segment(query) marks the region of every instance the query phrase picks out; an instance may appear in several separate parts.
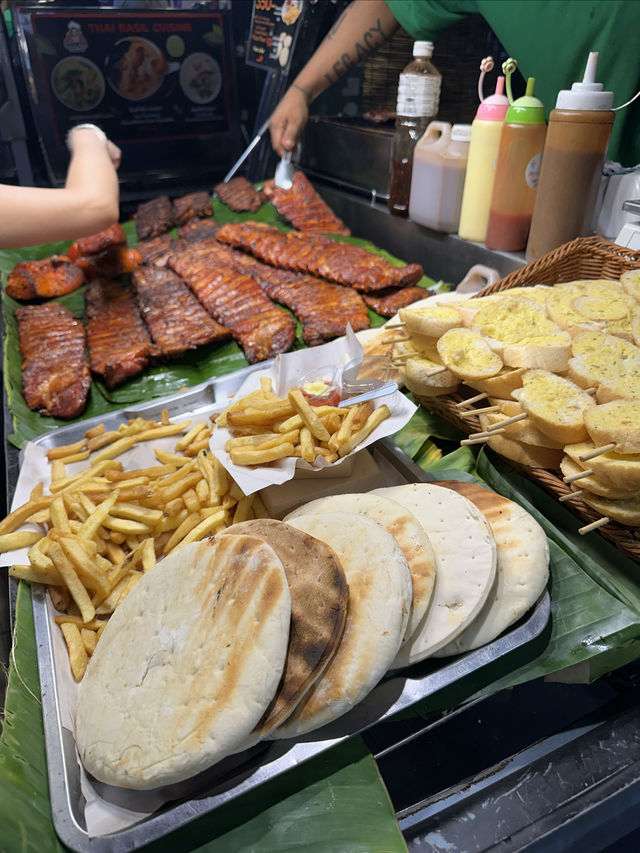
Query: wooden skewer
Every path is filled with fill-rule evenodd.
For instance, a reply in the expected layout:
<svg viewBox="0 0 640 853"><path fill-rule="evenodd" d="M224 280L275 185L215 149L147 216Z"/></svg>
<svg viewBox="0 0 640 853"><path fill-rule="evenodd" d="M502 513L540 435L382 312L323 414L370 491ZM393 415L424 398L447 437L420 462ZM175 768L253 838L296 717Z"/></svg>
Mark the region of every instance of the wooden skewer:
<svg viewBox="0 0 640 853"><path fill-rule="evenodd" d="M488 394L483 392L475 396L468 398L457 403L455 405L456 408L464 408L464 407L472 404L488 397Z"/></svg>
<svg viewBox="0 0 640 853"><path fill-rule="evenodd" d="M581 535L585 535L585 534L602 526L610 522L610 518L605 516L589 524L578 529L578 533Z"/></svg>
<svg viewBox="0 0 640 853"><path fill-rule="evenodd" d="M459 416L463 418L485 413L492 413L500 411L500 406L494 405L495 406L484 407L486 408L473 409L466 411L461 412Z"/></svg>
<svg viewBox="0 0 640 853"><path fill-rule="evenodd" d="M460 441L460 445L473 445L487 442L491 436L484 437L472 438L465 439Z"/></svg>
<svg viewBox="0 0 640 853"><path fill-rule="evenodd" d="M590 388L584 389L584 393L591 394L595 393L597 389L595 386Z"/></svg>
<svg viewBox="0 0 640 853"><path fill-rule="evenodd" d="M393 356L393 360L396 361L413 357L420 355L418 352L406 352L404 353L400 353Z"/></svg>
<svg viewBox="0 0 640 853"><path fill-rule="evenodd" d="M565 502L578 497L583 494L583 490L576 490L560 497L558 502Z"/></svg>
<svg viewBox="0 0 640 853"><path fill-rule="evenodd" d="M500 435L506 431L502 429L500 430L495 430L491 432L486 431L477 433L470 434L468 437L471 439L481 438L486 439L490 438L496 435Z"/></svg>
<svg viewBox="0 0 640 853"><path fill-rule="evenodd" d="M563 482L569 484L585 477L593 475L593 469L586 469L583 471L563 478Z"/></svg>
<svg viewBox="0 0 640 853"><path fill-rule="evenodd" d="M385 324L383 328L386 329L396 329L403 328L407 325L403 322L396 324Z"/></svg>
<svg viewBox="0 0 640 853"><path fill-rule="evenodd" d="M525 419L528 416L526 412L522 412L518 414L509 418L503 419L492 424L487 427L487 431L493 432L493 431L507 426Z"/></svg>
<svg viewBox="0 0 640 853"><path fill-rule="evenodd" d="M616 445L615 443L611 443L600 447L593 450L588 453L579 455L578 457L580 461L585 462L598 456L608 452L615 449Z"/></svg>

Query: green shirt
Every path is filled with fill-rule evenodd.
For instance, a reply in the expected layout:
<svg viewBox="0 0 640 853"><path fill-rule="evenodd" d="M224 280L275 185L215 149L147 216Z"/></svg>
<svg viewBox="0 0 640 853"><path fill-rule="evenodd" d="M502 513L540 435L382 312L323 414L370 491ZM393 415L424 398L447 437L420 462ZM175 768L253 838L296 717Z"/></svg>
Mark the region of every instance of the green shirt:
<svg viewBox="0 0 640 853"><path fill-rule="evenodd" d="M582 79L589 51L599 51L597 79L606 89L614 92L614 106L626 103L640 88L640 0L443 0L387 0L387 4L400 25L416 39L436 41L442 31L472 13L479 13L486 20L510 55L515 58L524 77L536 77L535 93L544 103L547 114L554 108L558 91L571 88L572 83ZM607 157L629 167L640 163L640 98L632 104L617 112ZM478 65L481 58L482 46L478 44ZM437 50L434 62L437 68Z"/></svg>

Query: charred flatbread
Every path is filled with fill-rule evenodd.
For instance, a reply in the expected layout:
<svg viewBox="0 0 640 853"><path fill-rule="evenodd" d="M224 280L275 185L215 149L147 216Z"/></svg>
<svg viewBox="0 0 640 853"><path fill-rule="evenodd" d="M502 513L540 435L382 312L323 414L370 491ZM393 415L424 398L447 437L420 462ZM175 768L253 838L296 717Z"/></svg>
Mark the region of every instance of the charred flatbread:
<svg viewBox="0 0 640 853"><path fill-rule="evenodd" d="M283 675L277 692L253 734L262 736L284 721L315 681L319 678L338 648L345 627L349 592L344 572L336 554L327 544L283 522L270 519L255 519L233 525L225 530L224 535L246 534L263 539L273 548L283 565L291 593L291 625L287 655Z"/></svg>
<svg viewBox="0 0 640 853"><path fill-rule="evenodd" d="M432 596L435 579L435 557L427 534L423 527L408 509L392 499L369 493L351 493L320 498L306 504L289 514L285 520L293 519L301 515L322 515L328 512L340 513L351 512L364 516L382 525L398 542L407 560L411 574L412 586L412 605L403 643L413 634L427 610Z"/></svg>
<svg viewBox="0 0 640 853"><path fill-rule="evenodd" d="M497 569L495 581L488 598L480 612L462 633L446 646L434 653L437 658L469 651L490 642L516 621L533 606L544 590L549 576L549 550L546 535L536 520L525 510L514 502L478 485L456 481L440 481L438 485L455 491L474 503L487 519L496 541L497 551Z"/></svg>
<svg viewBox="0 0 640 853"><path fill-rule="evenodd" d="M278 686L285 662L291 611L289 590L282 564L271 547L256 537L237 536L192 543L165 558L148 572L110 618L80 686L76 718L76 743L85 769L103 783L145 790L182 781L234 752L261 719Z"/></svg>
<svg viewBox="0 0 640 853"><path fill-rule="evenodd" d="M316 729L342 716L363 699L382 677L397 653L405 632L411 601L411 579L406 559L395 539L379 524L359 515L347 513L329 513L321 516L306 515L290 520L290 524L316 538L328 543L338 556L343 567L349 587L349 604L345 629L339 648L320 679L314 684L285 722L270 734L275 738L297 737Z"/></svg>

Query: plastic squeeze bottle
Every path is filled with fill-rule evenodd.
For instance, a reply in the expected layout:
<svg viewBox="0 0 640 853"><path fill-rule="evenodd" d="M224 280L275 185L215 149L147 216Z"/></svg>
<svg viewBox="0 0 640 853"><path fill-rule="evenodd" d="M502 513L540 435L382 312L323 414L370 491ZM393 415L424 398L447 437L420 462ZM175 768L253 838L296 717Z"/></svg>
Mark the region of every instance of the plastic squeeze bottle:
<svg viewBox="0 0 640 853"><path fill-rule="evenodd" d="M393 143L390 182L389 208L392 213L406 217L408 213L414 147L424 132L430 119L438 113L441 83L441 76L430 60L433 53L433 43L426 41L416 41L413 48L413 61L406 66L399 78L396 112L395 132Z"/></svg>
<svg viewBox="0 0 640 853"><path fill-rule="evenodd" d="M501 135L485 243L489 248L507 251L521 251L525 249L533 212L543 150L547 130L542 102L533 95L535 78L528 78L525 96L512 102L507 112ZM511 90L509 75L507 81L507 91Z"/></svg>
<svg viewBox="0 0 640 853"><path fill-rule="evenodd" d="M499 146L504 121L509 105L508 98L503 94L504 76L499 76L496 82L495 93L485 99L481 98L481 102L471 126L471 136L458 233L460 237L473 241L484 242L486 235Z"/></svg>
<svg viewBox="0 0 640 853"><path fill-rule="evenodd" d="M573 83L571 90L561 90L558 95L555 109L551 111L531 229L526 251L527 260L531 260L573 239L590 233L605 156L615 116L612 108L614 93L603 89L603 84L595 82L598 52L590 52L582 81Z"/></svg>

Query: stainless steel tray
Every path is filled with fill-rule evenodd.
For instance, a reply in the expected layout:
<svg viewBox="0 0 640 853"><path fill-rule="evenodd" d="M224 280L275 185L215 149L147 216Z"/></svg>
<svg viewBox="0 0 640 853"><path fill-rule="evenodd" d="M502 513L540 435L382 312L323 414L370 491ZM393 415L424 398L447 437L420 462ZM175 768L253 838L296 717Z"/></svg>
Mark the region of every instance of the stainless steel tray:
<svg viewBox="0 0 640 853"><path fill-rule="evenodd" d="M389 675L355 708L339 720L299 740L264 742L251 750L231 757L172 790L172 800L149 817L149 793L100 786L100 795L114 803L141 813L141 822L109 835L89 837L84 818L84 804L73 734L62 722L59 711L51 624L48 617L44 588L34 584L32 593L53 823L60 840L72 850L121 853L139 848L181 827L350 737L385 720L463 679L475 676L469 694L478 689L482 673L488 665L509 657L516 651L522 652L543 634L550 618L550 599L546 591L530 612L509 631L493 642L475 651L453 659L432 659ZM168 409L171 416L197 414L206 417L225 398L236 390L249 372L265 368L261 364L197 386L184 393L94 419L111 429L129 418L139 415L158 417L162 409ZM429 476L389 440L385 439L369 447L381 473L382 483L390 485L430 480ZM49 447L71 442L82 436L93 423L89 419L37 438L36 443ZM483 684L491 680L488 670Z"/></svg>

